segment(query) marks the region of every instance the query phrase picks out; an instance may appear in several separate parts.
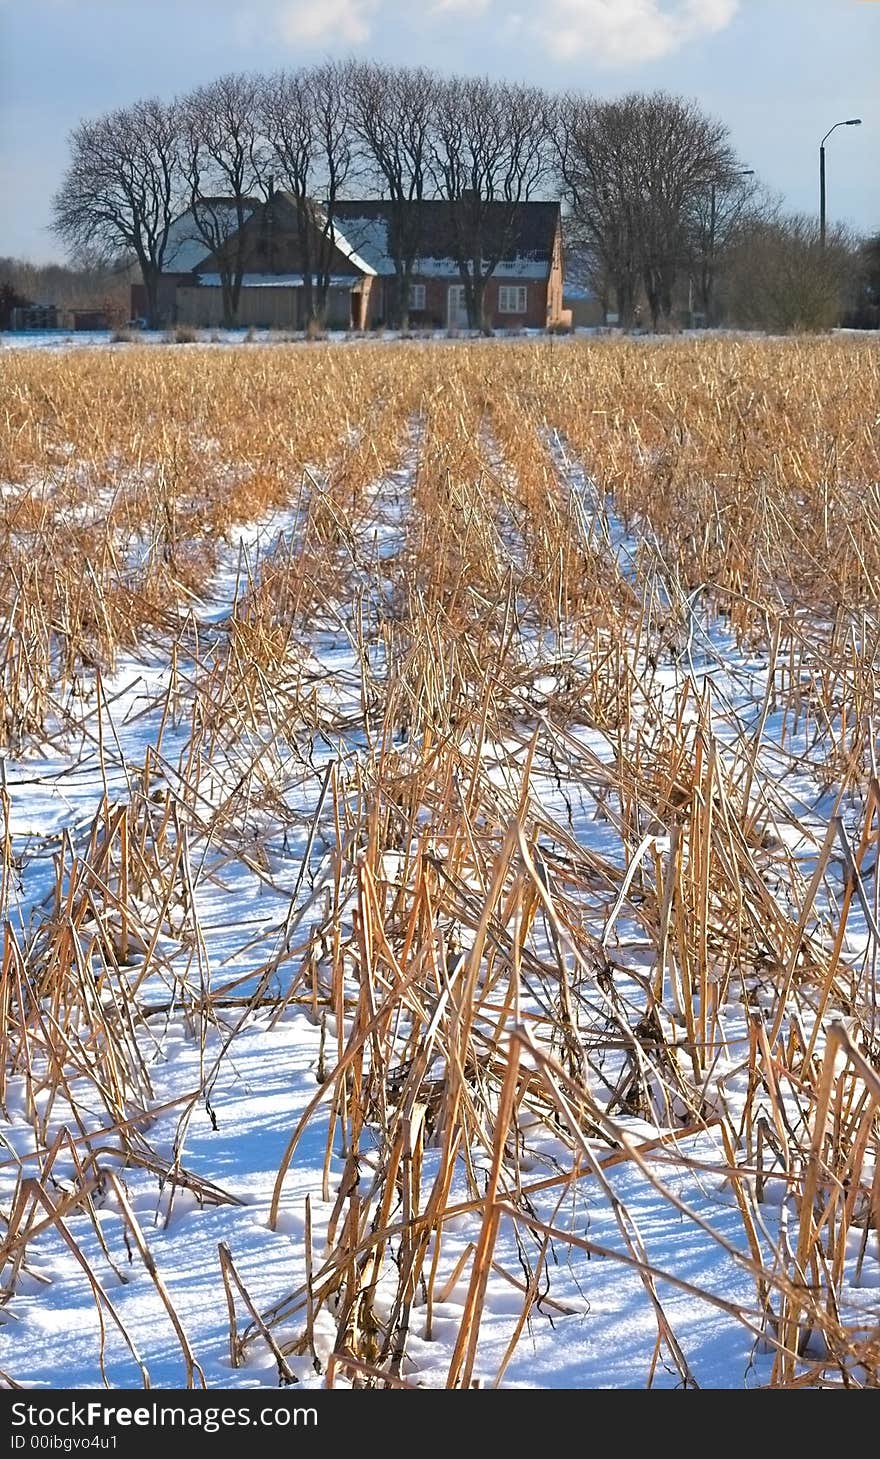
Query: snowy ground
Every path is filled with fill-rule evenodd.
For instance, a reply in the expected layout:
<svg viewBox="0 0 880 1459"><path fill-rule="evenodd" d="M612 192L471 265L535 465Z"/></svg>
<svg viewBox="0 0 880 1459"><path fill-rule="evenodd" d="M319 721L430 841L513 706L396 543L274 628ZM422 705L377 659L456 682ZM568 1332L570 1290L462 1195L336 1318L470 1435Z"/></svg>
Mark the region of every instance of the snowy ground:
<svg viewBox="0 0 880 1459"><path fill-rule="evenodd" d="M83 710L84 739L62 736L2 761L16 871L9 915L22 942L48 936L58 864L82 855L103 798L120 806L146 787L157 818L175 795L198 809L187 840L192 904L165 906L149 959L144 944L156 924L157 888L144 887L125 978L149 964L138 1026L126 1036L141 1054L142 1144L124 1160L105 1111L82 1082L39 1110L22 1073L9 1077L0 1129L0 1208L8 1224L22 1180L46 1171L58 1206L75 1173L74 1149L94 1148L101 1127L104 1171L87 1210L75 1203L58 1224L35 1236L0 1309L0 1370L27 1388L140 1387L145 1367L154 1388L179 1388L188 1381L184 1352L170 1305L208 1387L275 1386L280 1367L268 1343L253 1333L241 1366L232 1367L220 1253L227 1248L247 1297L282 1345L301 1332L303 1304L293 1296L321 1264L346 1159L326 1109L309 1122L282 1185L279 1216L272 1230L270 1208L292 1132L322 1084L328 1033L305 1000L285 1003L286 981L321 924L332 871L333 834L326 792L328 766L354 791L370 742L362 712L363 665L344 624L317 623L297 669L314 688L315 728L244 743L193 738L194 687L214 651L223 650L246 552L252 574L298 539L299 515L292 506L231 535L197 605L190 636L199 652L170 666L161 636L128 653ZM717 1127L698 1134L633 1119L618 1121L618 1133L644 1154L594 1141L597 1172L541 1190L540 1182L568 1167L570 1149L537 1124L521 1163L534 1184L531 1227L503 1212L480 1321L474 1376L486 1386L534 1388L636 1388L681 1385L681 1371L659 1340L655 1297L695 1385L742 1389L767 1382L771 1361L740 1211L724 1173L727 1156ZM655 688L673 704L686 681L711 700L714 732L721 746L759 734L759 787L775 824L778 867L810 876L834 800L798 758L809 746L766 709L766 655L739 650L732 635L694 604L689 639L658 666ZM529 788L549 827L625 875L627 859L611 822L597 811L596 783L613 758L613 737L587 723L567 729L574 770L561 777L539 743ZM416 1301L401 1377L414 1386L444 1386L468 1296L470 1255L480 1238L480 1220L460 1171L449 1200L466 1208L446 1223L433 1304ZM415 439L408 459L371 489L369 512L351 549L355 565L398 551L410 509ZM550 446L587 531L601 529L610 555L638 593L637 539L625 531L558 437ZM524 730L518 748L486 747L487 768L504 796L511 763L524 765L530 732L555 688L554 669L524 640ZM734 1119L745 1103L748 1021L733 1001L725 1015L727 1046L712 1085ZM639 926L609 891L588 912L625 978L640 971ZM321 1387L338 1336L330 1307L316 1321L309 1349L285 1358L299 1385ZM851 1299L869 1326L880 1319L880 1268L874 1232ZM762 1204L764 1256L785 1238L784 1182L778 1170ZM11 347L103 345L107 338L12 338ZM847 929L851 956L869 939L865 915L857 908ZM515 522L499 524L500 549L515 563L521 548ZM472 1155L478 1187L491 1177L489 1153L477 1147ZM537 1271L542 1293L521 1323L526 1289ZM261 980L273 996L252 1012L244 1002ZM135 1222L155 1261L157 1284L132 1233ZM571 1239L542 1246L542 1221ZM427 1189L438 1154L427 1145L423 1180ZM669 838L657 833L649 853L668 853ZM361 1150L361 1181L370 1179L370 1150ZM250 1321L239 1289L238 1331ZM61 1131L64 1141L50 1163L45 1154ZM381 678L382 654L375 643L372 672ZM860 810L842 808L852 832ZM241 799L243 766L251 787Z"/></svg>
<svg viewBox="0 0 880 1459"><path fill-rule="evenodd" d="M124 331L131 338L114 340L115 331L81 331L47 330L5 332L0 335L0 348L50 350L81 348L125 349L132 344L177 346L173 331L159 330ZM244 329L208 328L195 331L197 338L187 343L187 348L217 345L309 343L302 332L273 329ZM349 330L327 330L326 339L337 344L353 344L398 342L402 337L429 340L433 343L457 343L464 339L481 340L485 337L477 332L415 331L403 337L399 331L385 329L367 333ZM522 329L500 331L490 337L500 342L514 338L549 336L542 329ZM593 334L601 331L591 329L575 331L579 334Z"/></svg>

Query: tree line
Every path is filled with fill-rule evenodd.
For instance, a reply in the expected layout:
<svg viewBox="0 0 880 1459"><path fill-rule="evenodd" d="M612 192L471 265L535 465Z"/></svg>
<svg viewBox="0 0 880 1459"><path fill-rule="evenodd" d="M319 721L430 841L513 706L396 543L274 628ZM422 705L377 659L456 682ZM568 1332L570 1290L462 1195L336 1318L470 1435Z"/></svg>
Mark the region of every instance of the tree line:
<svg viewBox="0 0 880 1459"><path fill-rule="evenodd" d="M564 200L567 253L583 279L607 299L624 327L632 323L643 299L654 329L680 309L683 280L691 315L716 322L720 266L751 238L755 245L791 234L791 227L736 155L726 126L689 101L666 93L634 94L612 101L486 78L442 77L426 69L347 60L262 75L231 73L166 103L153 97L79 123L70 136L70 161L53 203L53 230L75 256L105 263L122 258L136 262L143 280L151 325L160 320L159 279L174 255L172 223L187 212L193 236L218 260L225 320L236 319L245 263L241 228L256 200L268 200L280 188L294 203L308 319L321 323L326 309L338 203L350 196L382 196L386 205L394 288L390 325L406 326L411 279L424 239L423 204L438 197L447 201L454 252L472 326L481 325L486 282L515 235L521 204L546 197ZM840 250L848 241L832 234L821 262L835 292Z"/></svg>
<svg viewBox="0 0 880 1459"><path fill-rule="evenodd" d="M83 267L72 267L59 264L36 265L25 260L3 255L0 259L0 330L10 328L14 309L27 307L37 302L52 302L62 311L97 310L114 326L122 326L128 318L130 287L134 274L130 268L124 266L124 261Z"/></svg>

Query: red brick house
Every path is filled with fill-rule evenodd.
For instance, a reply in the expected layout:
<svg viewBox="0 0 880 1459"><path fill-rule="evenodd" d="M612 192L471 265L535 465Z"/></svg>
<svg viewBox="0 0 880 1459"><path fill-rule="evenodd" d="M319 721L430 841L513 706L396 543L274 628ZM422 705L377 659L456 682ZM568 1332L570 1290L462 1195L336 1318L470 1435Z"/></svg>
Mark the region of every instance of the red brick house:
<svg viewBox="0 0 880 1459"><path fill-rule="evenodd" d="M492 329L545 328L565 321L562 298L564 265L560 205L555 202L524 202L514 206L500 202L482 206L481 250L484 267L494 264L485 288L484 321ZM419 244L411 275L409 314L411 325L447 329L467 329L466 291L458 260L460 243L452 207L442 199L410 204L417 212ZM334 215L348 242L376 272L371 309L376 320L385 321L393 316L392 302L395 285L393 233L401 214L391 203L380 200L352 201L337 201Z"/></svg>
<svg viewBox="0 0 880 1459"><path fill-rule="evenodd" d="M501 203L484 207L481 240L483 270L492 267L484 293L484 319L491 329L545 328L568 320L563 307L563 257L560 206L554 202L526 202L513 209ZM392 233L401 216L388 203L371 199L336 202L327 269L329 279L326 324L333 329L362 329L390 322L397 287ZM251 201L240 233L230 226L224 245L227 256L241 248L243 274L237 321L242 326L302 328L305 324L303 260L295 200L286 192L275 192L268 201ZM449 203L432 200L418 204L419 249L410 275L409 316L413 327L467 329L466 288L456 256L455 222ZM198 235L189 212L172 225L159 294L159 306L168 321L210 328L221 324L223 315L220 262ZM143 287L132 287L132 316L146 313ZM219 199L212 206L222 220L224 207L232 219L232 205ZM318 214L315 239L322 224Z"/></svg>

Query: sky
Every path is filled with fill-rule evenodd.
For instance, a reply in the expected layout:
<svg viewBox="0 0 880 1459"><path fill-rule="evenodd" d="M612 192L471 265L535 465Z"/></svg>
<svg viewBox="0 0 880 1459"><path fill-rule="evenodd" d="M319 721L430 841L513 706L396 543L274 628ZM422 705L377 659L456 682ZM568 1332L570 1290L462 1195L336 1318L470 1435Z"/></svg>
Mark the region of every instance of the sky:
<svg viewBox="0 0 880 1459"><path fill-rule="evenodd" d="M336 56L370 57L393 63L423 64L446 73L483 74L610 97L634 90L662 89L691 98L727 125L741 161L791 210L818 213L818 155L821 136L839 120L859 115L862 126L836 130L826 145L828 221L847 223L862 233L880 231L880 0L531 0L429 0L424 6L409 0L0 0L0 187L7 204L0 219L0 253L42 262L64 257L49 231L51 201L67 162L67 136L78 121L150 94L169 98L232 69L266 71Z"/></svg>

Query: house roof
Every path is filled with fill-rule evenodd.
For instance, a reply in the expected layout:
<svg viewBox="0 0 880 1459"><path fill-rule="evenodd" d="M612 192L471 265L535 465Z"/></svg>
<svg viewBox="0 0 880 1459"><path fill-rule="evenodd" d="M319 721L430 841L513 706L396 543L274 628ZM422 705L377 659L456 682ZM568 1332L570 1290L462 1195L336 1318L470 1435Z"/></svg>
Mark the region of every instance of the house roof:
<svg viewBox="0 0 880 1459"><path fill-rule="evenodd" d="M547 278L560 216L559 202L540 201L518 203L512 228L509 204L501 202L485 204L482 237L484 255L502 254L494 272L498 278L537 279ZM387 200L339 200L334 204L333 241L340 253L361 276L395 274L392 229L399 224L396 206ZM454 212L447 200L426 200L411 209L410 218L419 222L421 237L415 271L423 277L458 277ZM190 209L171 225L164 261L165 273L198 273L213 257L197 227ZM222 232L225 211L231 237L237 220L234 200L220 198L207 200ZM297 202L287 191L278 191L272 200L294 210ZM246 200L245 222L266 206L254 199Z"/></svg>
<svg viewBox="0 0 880 1459"><path fill-rule="evenodd" d="M558 201L521 202L517 207L514 229L510 237L510 205L502 202L486 204L484 236L485 251L491 254L495 248L502 248L504 255L495 271L498 276L544 278L548 272L560 214ZM389 236L398 216L396 205L386 200L337 200L334 204L334 215L351 246L380 275L394 274L393 251ZM422 239L418 254L417 273L429 276L456 276L454 214L447 200L426 200L418 205Z"/></svg>
<svg viewBox="0 0 880 1459"><path fill-rule="evenodd" d="M196 273L214 254L200 233L191 208L173 221L169 231L163 267L165 273ZM232 198L207 198L204 203L216 221L217 230L221 237L227 226L230 238L236 232L237 206ZM375 276L376 270L369 261L359 255L355 248L339 228L331 227L332 242L360 275ZM262 209L280 202L291 210L296 210L296 200L288 191L278 190L268 204L255 199L247 199L244 214L245 223Z"/></svg>
<svg viewBox="0 0 880 1459"><path fill-rule="evenodd" d="M377 269L353 248L346 236L337 227L331 226L331 234L335 245L351 263L363 273L370 276L376 276Z"/></svg>
<svg viewBox="0 0 880 1459"><path fill-rule="evenodd" d="M301 273L246 273L242 277L242 288L270 288L303 287L306 277ZM329 286L335 288L357 289L361 282L358 275L330 275ZM197 274L198 285L205 287L221 287L221 277L219 273L206 272Z"/></svg>
<svg viewBox="0 0 880 1459"><path fill-rule="evenodd" d="M191 208L174 220L169 230L162 271L170 273L186 273L195 271L201 263L211 256L213 251L199 232L195 222ZM217 221L218 229L229 227L230 233L237 222L236 203L231 199L207 198L205 204ZM245 209L245 221L251 217L257 205L255 201L248 199Z"/></svg>
<svg viewBox="0 0 880 1459"><path fill-rule="evenodd" d="M330 236L334 245L352 265L356 269L362 274L374 276L376 271L366 259L358 254L355 248L341 230L331 225ZM298 210L296 197L288 190L280 189L273 193L272 198L267 202L266 207L277 206L279 201L295 215ZM315 210L316 224L322 229L326 222L326 216Z"/></svg>

